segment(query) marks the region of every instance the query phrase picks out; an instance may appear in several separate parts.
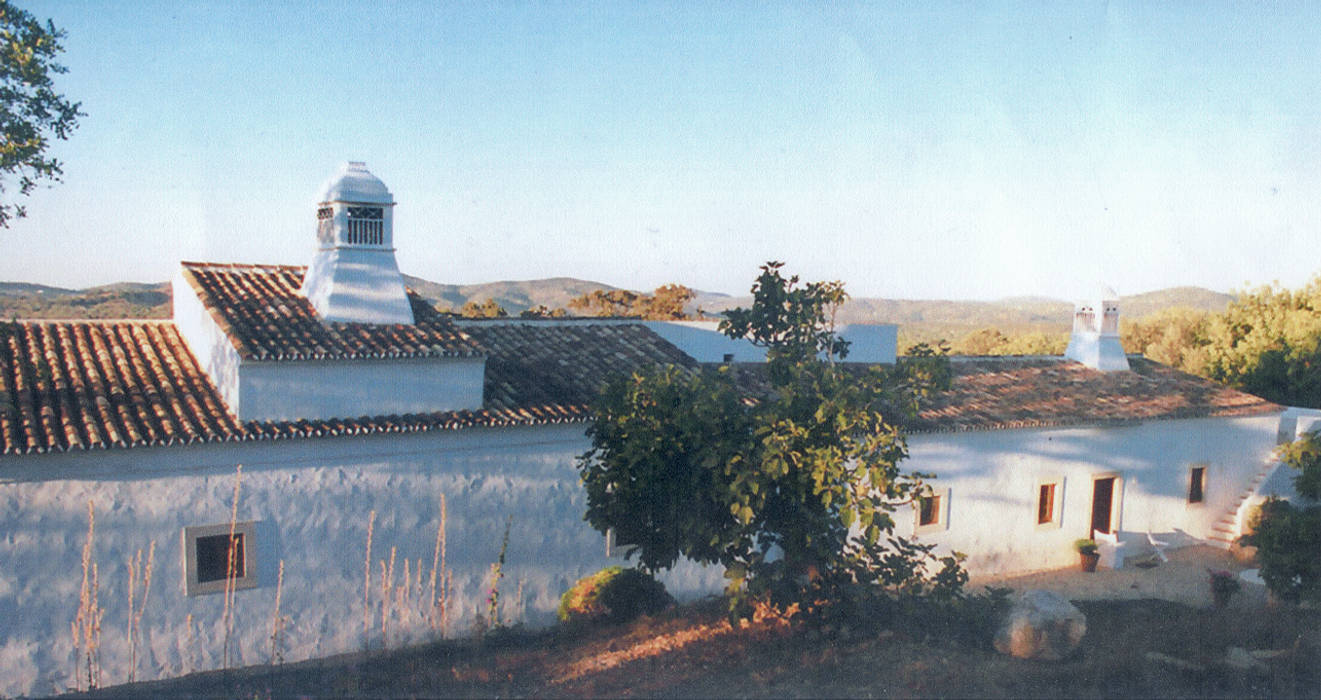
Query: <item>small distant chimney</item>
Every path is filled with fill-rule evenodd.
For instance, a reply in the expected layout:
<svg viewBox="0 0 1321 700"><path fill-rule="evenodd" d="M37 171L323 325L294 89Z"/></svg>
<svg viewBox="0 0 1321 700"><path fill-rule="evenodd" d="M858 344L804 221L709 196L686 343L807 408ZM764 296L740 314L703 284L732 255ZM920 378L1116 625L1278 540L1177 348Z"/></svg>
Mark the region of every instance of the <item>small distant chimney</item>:
<svg viewBox="0 0 1321 700"><path fill-rule="evenodd" d="M325 185L317 210L317 251L305 275L302 290L323 321L337 321L388 324L414 324L411 306L397 264L393 242L393 197L383 182L370 173L363 162L348 162Z"/></svg>
<svg viewBox="0 0 1321 700"><path fill-rule="evenodd" d="M1073 329L1069 343L1065 352L1065 357L1102 371L1122 371L1131 369L1119 338L1119 308L1118 295L1108 287L1101 290L1095 301L1081 302L1075 306Z"/></svg>

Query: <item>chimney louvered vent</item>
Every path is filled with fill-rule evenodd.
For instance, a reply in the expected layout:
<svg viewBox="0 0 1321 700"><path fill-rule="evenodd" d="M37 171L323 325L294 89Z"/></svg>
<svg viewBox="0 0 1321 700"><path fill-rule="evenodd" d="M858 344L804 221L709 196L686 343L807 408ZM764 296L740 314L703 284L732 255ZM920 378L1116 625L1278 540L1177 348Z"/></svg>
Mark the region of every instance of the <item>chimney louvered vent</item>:
<svg viewBox="0 0 1321 700"><path fill-rule="evenodd" d="M323 320L374 323L414 323L412 311L395 258L393 243L393 197L383 182L370 173L363 162L349 162L326 184L316 211L318 249L304 279L302 290Z"/></svg>
<svg viewBox="0 0 1321 700"><path fill-rule="evenodd" d="M1095 302L1080 302L1075 307L1073 329L1065 354L1066 358L1074 360L1094 369L1105 371L1119 371L1131 369L1119 338L1119 310L1118 295L1107 287L1101 290Z"/></svg>

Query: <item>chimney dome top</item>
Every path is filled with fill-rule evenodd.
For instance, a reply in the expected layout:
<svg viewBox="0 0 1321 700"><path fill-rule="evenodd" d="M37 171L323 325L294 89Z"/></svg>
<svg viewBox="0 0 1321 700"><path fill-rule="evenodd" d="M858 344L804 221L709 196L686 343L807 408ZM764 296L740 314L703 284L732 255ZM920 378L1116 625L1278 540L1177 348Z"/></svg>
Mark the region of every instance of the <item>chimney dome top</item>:
<svg viewBox="0 0 1321 700"><path fill-rule="evenodd" d="M391 194L383 182L367 170L364 162L348 161L323 186L319 202L323 203L334 202L346 202L391 205L395 203Z"/></svg>

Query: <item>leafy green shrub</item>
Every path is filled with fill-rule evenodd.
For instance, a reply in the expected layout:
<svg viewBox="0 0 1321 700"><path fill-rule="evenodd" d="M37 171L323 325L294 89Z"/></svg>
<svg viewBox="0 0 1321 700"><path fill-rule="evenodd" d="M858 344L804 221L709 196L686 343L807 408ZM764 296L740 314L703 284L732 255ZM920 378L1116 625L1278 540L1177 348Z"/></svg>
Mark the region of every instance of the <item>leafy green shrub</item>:
<svg viewBox="0 0 1321 700"><path fill-rule="evenodd" d="M665 590L663 585L653 577L637 569L612 566L581 579L562 595L557 615L562 622L581 620L602 620L612 622L624 622L644 614L653 615L674 603L673 599Z"/></svg>
<svg viewBox="0 0 1321 700"><path fill-rule="evenodd" d="M1294 486L1299 495L1312 500L1321 500L1321 439L1316 432L1308 432L1281 449L1281 461L1300 472L1294 476Z"/></svg>
<svg viewBox="0 0 1321 700"><path fill-rule="evenodd" d="M1263 503L1251 524L1252 533L1240 539L1245 544L1256 547L1261 576L1272 593L1281 599L1291 602L1310 601L1321 602L1321 558L1317 557L1317 543L1321 541L1321 507L1296 508L1289 501L1272 498Z"/></svg>

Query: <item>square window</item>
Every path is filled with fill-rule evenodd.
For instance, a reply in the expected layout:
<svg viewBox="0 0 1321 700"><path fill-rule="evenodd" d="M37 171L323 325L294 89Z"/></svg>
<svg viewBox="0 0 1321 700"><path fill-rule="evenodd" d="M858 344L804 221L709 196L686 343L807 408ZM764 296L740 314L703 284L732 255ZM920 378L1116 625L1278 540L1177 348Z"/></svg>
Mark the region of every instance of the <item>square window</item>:
<svg viewBox="0 0 1321 700"><path fill-rule="evenodd" d="M1190 474L1188 494L1188 504L1198 504L1204 501L1206 470L1206 466L1195 466L1190 469Z"/></svg>
<svg viewBox="0 0 1321 700"><path fill-rule="evenodd" d="M939 523L939 512L941 497L937 494L919 499L919 508L918 523L919 527L935 525Z"/></svg>
<svg viewBox="0 0 1321 700"><path fill-rule="evenodd" d="M1037 509L1037 524L1048 524L1054 521L1055 517L1055 505L1056 483L1044 483L1039 486Z"/></svg>
<svg viewBox="0 0 1321 700"><path fill-rule="evenodd" d="M255 521L238 522L232 526L228 523L214 525L185 527L183 533L186 595L192 596L225 591L226 583L232 572L234 590L257 587L255 551Z"/></svg>
<svg viewBox="0 0 1321 700"><path fill-rule="evenodd" d="M245 537L243 533L236 532L232 538L227 534L198 537L195 541L197 578L199 583L224 580L229 572L229 559L232 553L233 561L233 569L239 577L245 570L243 546ZM233 546L231 551L231 541Z"/></svg>
<svg viewBox="0 0 1321 700"><path fill-rule="evenodd" d="M950 501L948 488L944 489L937 489L930 495L918 498L914 503L914 533L932 532L946 529Z"/></svg>

